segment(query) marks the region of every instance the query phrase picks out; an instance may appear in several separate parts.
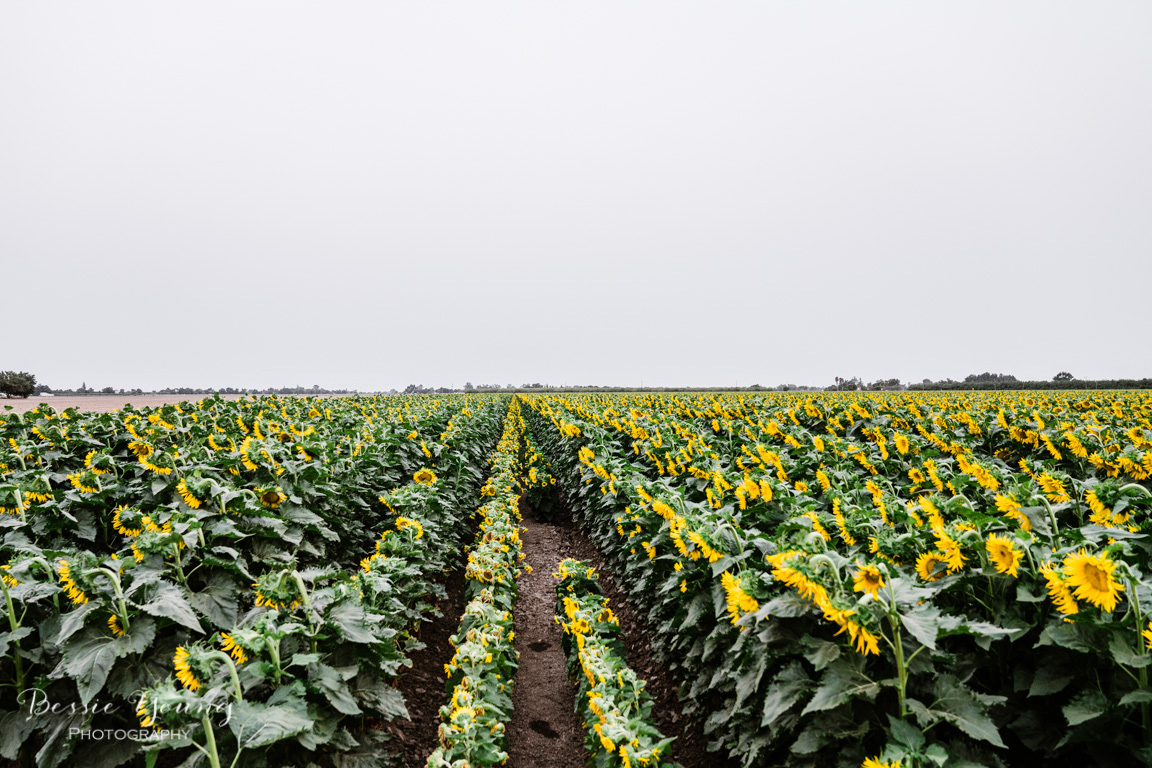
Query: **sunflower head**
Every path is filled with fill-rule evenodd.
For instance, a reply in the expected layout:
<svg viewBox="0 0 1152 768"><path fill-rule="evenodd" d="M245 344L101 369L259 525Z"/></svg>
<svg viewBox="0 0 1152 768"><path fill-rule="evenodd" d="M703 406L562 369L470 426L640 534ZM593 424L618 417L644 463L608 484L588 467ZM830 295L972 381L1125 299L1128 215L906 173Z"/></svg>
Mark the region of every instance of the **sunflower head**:
<svg viewBox="0 0 1152 768"><path fill-rule="evenodd" d="M945 560L937 553L923 553L917 557L916 566L916 571L920 578L926 581L934 581L942 578L946 570Z"/></svg>
<svg viewBox="0 0 1152 768"><path fill-rule="evenodd" d="M1023 555L1009 538L1000 534L993 533L988 536L986 547L990 559L998 573L1005 574L1015 578Z"/></svg>
<svg viewBox="0 0 1152 768"><path fill-rule="evenodd" d="M283 491L280 487L259 488L256 489L256 493L262 505L267 508L274 509L278 508L287 498Z"/></svg>
<svg viewBox="0 0 1152 768"><path fill-rule="evenodd" d="M1068 556L1063 561L1063 570L1067 582L1077 599L1084 600L1107 612L1113 611L1117 605L1124 587L1115 577L1116 564L1106 554L1090 555L1084 549Z"/></svg>
<svg viewBox="0 0 1152 768"><path fill-rule="evenodd" d="M423 468L414 474L413 479L415 482L425 485L431 485L435 483L437 479L433 471L427 468Z"/></svg>
<svg viewBox="0 0 1152 768"><path fill-rule="evenodd" d="M208 677L211 671L204 651L195 645L187 646L178 646L173 658L174 669L178 680L187 690L196 691L202 686L202 681Z"/></svg>
<svg viewBox="0 0 1152 768"><path fill-rule="evenodd" d="M290 611L301 605L300 595L297 584L291 575L291 569L280 570L265 572L253 585L255 596L255 604L279 611Z"/></svg>
<svg viewBox="0 0 1152 768"><path fill-rule="evenodd" d="M853 576L854 587L854 591L861 592L866 592L874 596L877 596L879 589L885 585L881 572L875 565L865 565Z"/></svg>

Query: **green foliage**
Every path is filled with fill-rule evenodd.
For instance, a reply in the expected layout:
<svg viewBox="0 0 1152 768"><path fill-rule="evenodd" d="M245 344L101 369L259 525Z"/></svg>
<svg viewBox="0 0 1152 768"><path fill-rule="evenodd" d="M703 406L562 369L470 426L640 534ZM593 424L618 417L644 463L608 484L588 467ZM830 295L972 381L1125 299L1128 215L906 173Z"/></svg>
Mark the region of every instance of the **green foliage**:
<svg viewBox="0 0 1152 768"><path fill-rule="evenodd" d="M0 371L0 394L10 397L26 398L36 392L36 381L34 375L26 372Z"/></svg>
<svg viewBox="0 0 1152 768"><path fill-rule="evenodd" d="M0 555L8 619L0 670L13 689L27 692L19 703L6 695L0 729L0 756L49 768L59 765L115 766L139 752L169 750L188 764L259 766L383 759L378 723L408 714L394 682L419 644L417 630L444 589L436 583L459 554L469 525L460 511L474 506L507 399L479 397L221 400L107 414L57 413L46 407L0 419ZM68 729L168 729L173 736L152 742L65 739ZM89 710L28 716L29 693L45 701Z"/></svg>
<svg viewBox="0 0 1152 768"><path fill-rule="evenodd" d="M529 421L568 501L654 629L653 646L678 680L686 712L700 716L715 748L727 749L746 766L858 765L871 758L906 766L1142 764L1150 760L1148 606L1152 604L1149 474L1152 462L1147 425L1152 406L1146 395L900 395L605 396L529 398ZM1053 596L1076 587L1069 613Z"/></svg>

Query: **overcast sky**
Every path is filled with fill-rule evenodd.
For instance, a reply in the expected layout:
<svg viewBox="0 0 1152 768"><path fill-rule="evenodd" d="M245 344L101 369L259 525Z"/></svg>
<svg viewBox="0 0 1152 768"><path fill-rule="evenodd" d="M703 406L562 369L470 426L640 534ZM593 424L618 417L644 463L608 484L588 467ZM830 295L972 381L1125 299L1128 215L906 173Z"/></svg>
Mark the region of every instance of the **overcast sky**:
<svg viewBox="0 0 1152 768"><path fill-rule="evenodd" d="M991 370L1044 380L1065 369L1083 378L1152 377L1152 4L1145 2L464 2L5 2L0 19L0 369L29 370L52 387L320 386L360 388L536 382L631 385L828 384L836 377L935 379Z"/></svg>

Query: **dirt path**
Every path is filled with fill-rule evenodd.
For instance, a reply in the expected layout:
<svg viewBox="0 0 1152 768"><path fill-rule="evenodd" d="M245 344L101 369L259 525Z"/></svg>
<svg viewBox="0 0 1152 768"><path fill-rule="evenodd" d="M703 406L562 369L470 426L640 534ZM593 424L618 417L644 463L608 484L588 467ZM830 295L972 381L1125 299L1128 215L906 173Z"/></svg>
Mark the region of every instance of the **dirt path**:
<svg viewBox="0 0 1152 768"><path fill-rule="evenodd" d="M452 571L446 582L447 599L437 602L442 615L422 625L421 640L426 647L412 654L412 668L401 678L399 686L409 712L410 720L394 720L386 728L393 737L394 753L401 756L403 766L422 768L438 742L439 707L448 700L444 667L455 653L449 639L457 630L466 605L463 562Z"/></svg>
<svg viewBox="0 0 1152 768"><path fill-rule="evenodd" d="M533 572L520 577L518 598L514 608L516 644L521 656L513 694L514 712L507 730L509 741L509 768L582 768L585 764L584 731L574 709L574 687L568 680L559 627L554 621L555 581L552 575L561 559L574 555L572 535L563 527L535 520L527 508L522 506L525 516L521 540L527 563L532 566Z"/></svg>

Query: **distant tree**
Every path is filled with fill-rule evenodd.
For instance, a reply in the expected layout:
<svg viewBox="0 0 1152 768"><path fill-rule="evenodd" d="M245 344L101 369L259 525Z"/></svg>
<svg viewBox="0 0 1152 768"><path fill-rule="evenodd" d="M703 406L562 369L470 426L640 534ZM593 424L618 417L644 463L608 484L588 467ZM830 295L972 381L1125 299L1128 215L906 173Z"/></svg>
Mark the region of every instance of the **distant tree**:
<svg viewBox="0 0 1152 768"><path fill-rule="evenodd" d="M1053 376L1053 381L1060 382L1073 380L1075 378L1072 373L1066 371L1062 371Z"/></svg>
<svg viewBox="0 0 1152 768"><path fill-rule="evenodd" d="M115 388L111 386L106 386L100 390L102 394L115 394Z"/></svg>
<svg viewBox="0 0 1152 768"><path fill-rule="evenodd" d="M35 393L36 389L35 375L25 372L3 371L0 375L0 392L7 397L16 397L25 398Z"/></svg>
<svg viewBox="0 0 1152 768"><path fill-rule="evenodd" d="M846 379L839 377L835 377L835 384L829 388L830 390L845 391L854 391L866 389L864 383L858 376L851 379Z"/></svg>
<svg viewBox="0 0 1152 768"><path fill-rule="evenodd" d="M993 382L1013 382L1017 381L1016 376L1009 374L1004 374L985 372L980 374L972 374L965 377L964 382L967 383Z"/></svg>
<svg viewBox="0 0 1152 768"><path fill-rule="evenodd" d="M471 382L466 382L464 386L464 390L467 391L471 391L475 388Z"/></svg>

